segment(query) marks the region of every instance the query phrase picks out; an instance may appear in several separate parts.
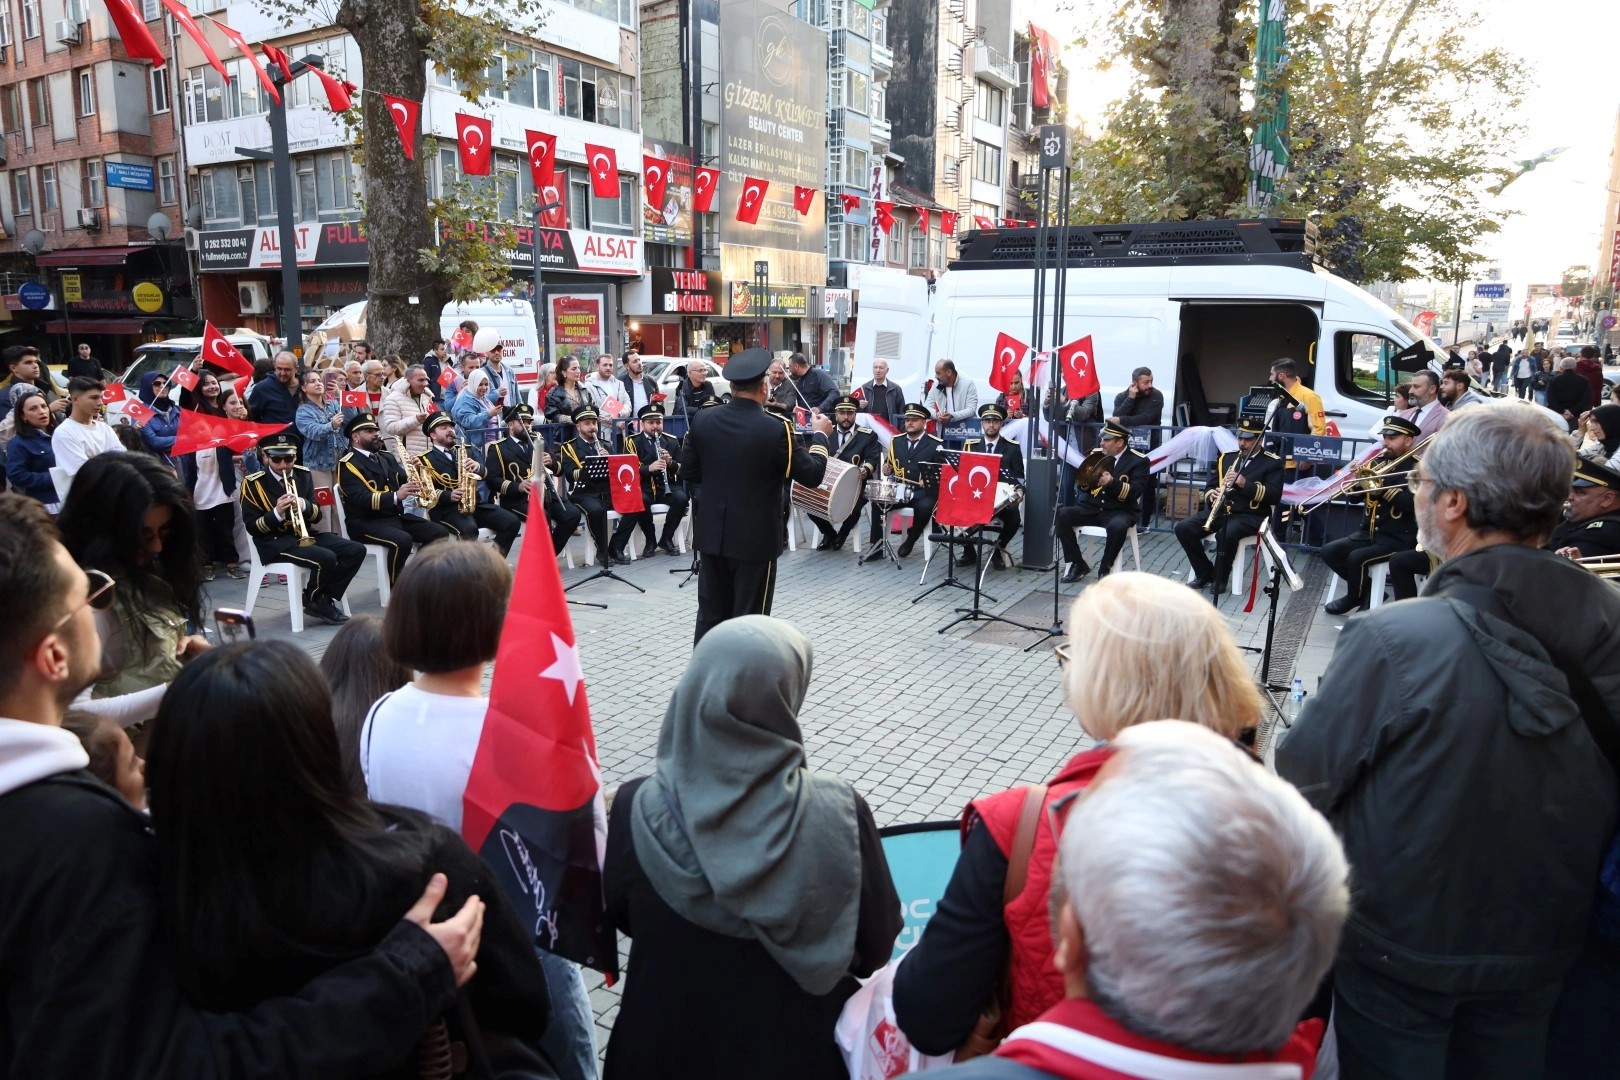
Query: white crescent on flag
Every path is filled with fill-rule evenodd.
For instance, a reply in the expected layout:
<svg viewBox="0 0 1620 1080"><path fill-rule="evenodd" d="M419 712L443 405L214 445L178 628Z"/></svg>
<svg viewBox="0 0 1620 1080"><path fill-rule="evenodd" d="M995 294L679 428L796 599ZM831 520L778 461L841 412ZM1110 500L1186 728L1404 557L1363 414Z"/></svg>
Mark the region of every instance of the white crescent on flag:
<svg viewBox="0 0 1620 1080"><path fill-rule="evenodd" d="M975 497L980 497L983 490L987 489L994 479L989 469L982 465L975 465L970 471L968 476L971 490L973 490ZM976 487L973 480L979 473L983 473L986 479L984 488Z"/></svg>
<svg viewBox="0 0 1620 1080"><path fill-rule="evenodd" d="M711 183L711 174L706 171L699 170L696 179L696 186L700 193L708 188Z"/></svg>
<svg viewBox="0 0 1620 1080"><path fill-rule="evenodd" d="M609 169L609 164L606 154L598 153L592 156L591 161L591 169L595 172L604 177L608 175ZM597 162L601 162L600 168Z"/></svg>
<svg viewBox="0 0 1620 1080"><path fill-rule="evenodd" d="M646 171L646 180L649 188L655 188L657 185L662 174L662 170L655 165L648 167Z"/></svg>
<svg viewBox="0 0 1620 1080"><path fill-rule="evenodd" d="M998 353L998 358L1005 356L1014 356L1015 350L1009 346L1002 349L1000 353Z"/></svg>
<svg viewBox="0 0 1620 1080"><path fill-rule="evenodd" d="M530 161L532 167L537 168L543 165L546 157L546 145L543 143L535 143L530 150Z"/></svg>
<svg viewBox="0 0 1620 1080"><path fill-rule="evenodd" d="M623 482L625 491L632 491L632 484L637 476L637 470L632 466L628 464L623 464L617 468L615 475L616 482ZM623 481L623 474L628 472L630 476L629 481Z"/></svg>
<svg viewBox="0 0 1620 1080"><path fill-rule="evenodd" d="M399 123L404 124L409 124L409 112L404 105L398 102L389 103L389 109L398 119Z"/></svg>
<svg viewBox="0 0 1620 1080"><path fill-rule="evenodd" d="M755 201L761 196L757 185L750 184L745 186L743 197L745 204L750 204Z"/></svg>
<svg viewBox="0 0 1620 1080"><path fill-rule="evenodd" d="M222 337L215 337L209 343L209 350L211 358L223 360L228 357L232 347L227 340Z"/></svg>
<svg viewBox="0 0 1620 1080"><path fill-rule="evenodd" d="M947 492L954 496L954 488L960 476L953 474L947 486Z"/></svg>
<svg viewBox="0 0 1620 1080"><path fill-rule="evenodd" d="M468 143L468 153L475 153L483 144L483 131L477 124L467 124L461 128L460 135L463 140ZM472 135L478 135L478 140L476 144L472 140Z"/></svg>

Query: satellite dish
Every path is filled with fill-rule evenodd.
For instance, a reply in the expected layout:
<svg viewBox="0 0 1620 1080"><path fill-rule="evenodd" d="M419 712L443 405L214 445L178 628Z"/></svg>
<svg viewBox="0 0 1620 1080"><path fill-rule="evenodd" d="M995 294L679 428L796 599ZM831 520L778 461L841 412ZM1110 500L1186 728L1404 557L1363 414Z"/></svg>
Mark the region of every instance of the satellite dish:
<svg viewBox="0 0 1620 1080"><path fill-rule="evenodd" d="M22 238L22 245L25 251L36 256L42 253L46 249L47 239L44 233L37 229L29 229Z"/></svg>
<svg viewBox="0 0 1620 1080"><path fill-rule="evenodd" d="M149 217L146 226L147 230L155 240L161 242L167 240L171 234L173 227L171 220L166 213L156 212Z"/></svg>

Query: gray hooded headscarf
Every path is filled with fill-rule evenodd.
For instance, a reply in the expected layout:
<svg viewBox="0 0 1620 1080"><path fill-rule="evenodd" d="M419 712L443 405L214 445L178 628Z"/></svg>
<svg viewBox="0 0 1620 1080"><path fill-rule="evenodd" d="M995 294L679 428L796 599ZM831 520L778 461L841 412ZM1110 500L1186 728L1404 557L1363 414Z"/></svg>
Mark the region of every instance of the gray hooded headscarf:
<svg viewBox="0 0 1620 1080"><path fill-rule="evenodd" d="M853 962L859 903L860 867L855 794L846 782L807 769L797 717L808 687L813 660L809 641L789 624L763 615L727 620L707 634L695 650L668 708L658 744L656 773L637 791L631 813L636 856L657 894L686 920L720 934L758 941L804 990L819 995L832 991Z"/></svg>

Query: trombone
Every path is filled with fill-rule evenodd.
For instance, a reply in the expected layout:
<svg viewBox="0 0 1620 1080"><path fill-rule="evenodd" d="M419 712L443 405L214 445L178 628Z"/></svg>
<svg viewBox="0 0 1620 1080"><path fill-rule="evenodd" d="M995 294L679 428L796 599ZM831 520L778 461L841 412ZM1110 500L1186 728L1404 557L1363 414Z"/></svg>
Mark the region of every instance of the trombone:
<svg viewBox="0 0 1620 1080"><path fill-rule="evenodd" d="M1574 560L1578 564L1601 578L1620 578L1620 556L1612 555L1586 557Z"/></svg>
<svg viewBox="0 0 1620 1080"><path fill-rule="evenodd" d="M1331 485L1313 493L1295 507L1297 515L1302 517L1342 496L1354 497L1411 487L1409 481L1405 479L1388 483L1384 482L1401 464L1419 453L1435 437L1435 433L1420 439L1405 452L1388 461L1373 460L1357 467L1353 475L1335 488Z"/></svg>

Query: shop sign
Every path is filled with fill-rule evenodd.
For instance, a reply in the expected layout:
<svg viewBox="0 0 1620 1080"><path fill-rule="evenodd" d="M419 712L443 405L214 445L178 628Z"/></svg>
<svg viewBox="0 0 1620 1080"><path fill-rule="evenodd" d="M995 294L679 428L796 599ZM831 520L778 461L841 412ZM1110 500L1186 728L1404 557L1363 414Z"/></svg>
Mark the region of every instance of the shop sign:
<svg viewBox="0 0 1620 1080"><path fill-rule="evenodd" d="M549 297L550 339L560 354L570 352L577 346L601 346L603 319L602 314L603 300L600 295L555 294Z"/></svg>
<svg viewBox="0 0 1620 1080"><path fill-rule="evenodd" d="M539 269L544 272L554 271L631 276L643 274L642 241L639 237L602 233L584 230L537 229L530 225L512 226L513 243L502 250L507 266L533 274L538 250ZM494 227L481 222L465 222L460 226L470 231L481 229L490 234Z"/></svg>
<svg viewBox="0 0 1620 1080"><path fill-rule="evenodd" d="M652 312L656 314L711 315L719 313L720 275L712 271L677 269L662 267L650 268L652 295Z"/></svg>
<svg viewBox="0 0 1620 1080"><path fill-rule="evenodd" d="M764 298L760 296L758 287L752 282L734 281L730 283L731 305L730 314L734 317L763 318L805 318L808 311L808 287L768 285Z"/></svg>
<svg viewBox="0 0 1620 1080"><path fill-rule="evenodd" d="M64 303L80 303L84 300L81 274L75 273L63 273L62 278L62 290Z"/></svg>
<svg viewBox="0 0 1620 1080"><path fill-rule="evenodd" d="M261 227L243 229L202 231L198 239L199 266L202 271L235 271L281 267L281 257L279 228ZM296 260L299 266L369 266L369 249L357 219L330 223L304 223L295 226Z"/></svg>
<svg viewBox="0 0 1620 1080"><path fill-rule="evenodd" d="M144 165L113 161L105 161L105 178L108 187L151 192L155 190L155 176L153 167Z"/></svg>
<svg viewBox="0 0 1620 1080"><path fill-rule="evenodd" d="M151 282L139 282L131 289L131 296L136 308L143 312L150 313L158 312L163 308L166 297L161 287Z"/></svg>

